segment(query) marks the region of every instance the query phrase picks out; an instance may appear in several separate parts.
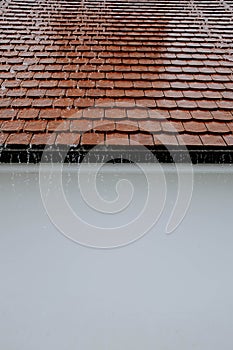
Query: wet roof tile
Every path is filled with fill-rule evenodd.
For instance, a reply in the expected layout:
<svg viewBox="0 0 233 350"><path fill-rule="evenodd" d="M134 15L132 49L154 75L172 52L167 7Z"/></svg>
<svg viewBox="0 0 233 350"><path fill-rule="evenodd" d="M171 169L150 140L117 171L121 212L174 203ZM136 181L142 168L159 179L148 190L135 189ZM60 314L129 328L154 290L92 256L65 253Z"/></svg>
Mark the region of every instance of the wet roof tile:
<svg viewBox="0 0 233 350"><path fill-rule="evenodd" d="M233 25L232 21L233 1L228 0L228 7L224 6L224 1L178 1L166 2L162 0L155 1L111 0L99 1L89 0L81 1L60 1L44 0L33 2L28 0L14 1L4 0L1 11L0 29L0 95L0 144L33 145L50 143L92 145L101 142L111 145L132 145L138 142L144 145L156 147L162 143L169 145L206 146L232 146L233 98L233 57L232 53Z"/></svg>

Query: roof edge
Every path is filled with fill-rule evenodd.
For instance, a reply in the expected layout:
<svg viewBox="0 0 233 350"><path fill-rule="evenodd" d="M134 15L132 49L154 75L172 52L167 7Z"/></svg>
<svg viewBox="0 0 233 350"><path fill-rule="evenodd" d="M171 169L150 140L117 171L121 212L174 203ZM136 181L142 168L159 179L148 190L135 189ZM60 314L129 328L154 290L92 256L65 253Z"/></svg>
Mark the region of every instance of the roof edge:
<svg viewBox="0 0 233 350"><path fill-rule="evenodd" d="M114 145L108 146L98 146L98 148L90 146L69 146L65 145L53 146L49 149L46 149L46 156L45 153L45 146L41 145L32 147L28 147L20 145L8 146L0 148L0 164L19 164L58 163L107 163L153 163L157 162L162 163L173 163L212 164L233 164L233 147L209 146L210 147L198 146L187 147L177 146L171 146L167 148L163 146L150 147L128 146L118 146Z"/></svg>

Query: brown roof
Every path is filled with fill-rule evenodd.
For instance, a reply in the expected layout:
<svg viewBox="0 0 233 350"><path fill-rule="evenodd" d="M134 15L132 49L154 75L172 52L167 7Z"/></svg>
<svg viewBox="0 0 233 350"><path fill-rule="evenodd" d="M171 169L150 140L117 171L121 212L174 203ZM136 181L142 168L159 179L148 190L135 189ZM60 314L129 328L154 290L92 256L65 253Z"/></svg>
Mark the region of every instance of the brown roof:
<svg viewBox="0 0 233 350"><path fill-rule="evenodd" d="M0 82L1 86L0 115L0 145L42 145L47 143L49 138L51 143L90 145L100 142L111 145L134 145L136 141L152 148L162 144L174 145L228 147L233 145L233 43L233 1L177 1L157 1L109 0L59 1L51 0L31 1L5 0L1 8L0 53Z"/></svg>

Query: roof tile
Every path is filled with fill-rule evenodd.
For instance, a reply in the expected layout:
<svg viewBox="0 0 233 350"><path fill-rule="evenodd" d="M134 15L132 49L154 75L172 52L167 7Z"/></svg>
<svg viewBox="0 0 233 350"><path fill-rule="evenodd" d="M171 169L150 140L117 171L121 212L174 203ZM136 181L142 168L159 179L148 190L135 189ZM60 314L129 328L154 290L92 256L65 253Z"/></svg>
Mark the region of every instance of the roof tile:
<svg viewBox="0 0 233 350"><path fill-rule="evenodd" d="M11 133L7 139L6 143L12 145L25 145L30 144L30 141L32 137L32 134L30 133Z"/></svg>
<svg viewBox="0 0 233 350"><path fill-rule="evenodd" d="M123 145L128 146L129 144L129 139L128 134L115 132L113 133L108 133L106 136L105 144L108 145Z"/></svg>
<svg viewBox="0 0 233 350"><path fill-rule="evenodd" d="M100 133L94 133L88 132L84 134L83 134L81 138L81 144L84 145L94 145L105 142L104 141L104 134Z"/></svg>
<svg viewBox="0 0 233 350"><path fill-rule="evenodd" d="M200 135L200 137L202 141L205 146L225 146L226 144L222 136L218 135L211 135L207 134L209 135Z"/></svg>

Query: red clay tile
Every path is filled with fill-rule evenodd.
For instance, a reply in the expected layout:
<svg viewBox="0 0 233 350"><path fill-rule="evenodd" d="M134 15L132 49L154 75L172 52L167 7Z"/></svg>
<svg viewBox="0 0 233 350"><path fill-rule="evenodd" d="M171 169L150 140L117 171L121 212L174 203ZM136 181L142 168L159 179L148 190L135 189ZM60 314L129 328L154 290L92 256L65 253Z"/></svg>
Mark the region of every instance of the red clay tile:
<svg viewBox="0 0 233 350"><path fill-rule="evenodd" d="M91 108L85 109L83 111L83 118L92 119L102 119L104 118L105 108L95 107Z"/></svg>
<svg viewBox="0 0 233 350"><path fill-rule="evenodd" d="M233 109L233 101L229 100L220 100L222 101L218 101L216 102L217 106L215 109L219 108L217 107L224 109L232 111Z"/></svg>
<svg viewBox="0 0 233 350"><path fill-rule="evenodd" d="M53 145L55 142L56 135L53 132L52 134L46 133L37 133L39 134L34 134L31 140L31 144L34 145Z"/></svg>
<svg viewBox="0 0 233 350"><path fill-rule="evenodd" d="M45 89L49 88L53 88L57 87L58 83L58 81L52 80L47 80L39 82L37 80L37 85L38 83L40 88L45 88Z"/></svg>
<svg viewBox="0 0 233 350"><path fill-rule="evenodd" d="M116 98L127 96L125 90L121 89L107 89L106 91L106 96L109 97L118 97ZM102 92L103 97L105 93L105 92Z"/></svg>
<svg viewBox="0 0 233 350"><path fill-rule="evenodd" d="M216 110L218 111L213 111L211 112L213 117L215 120L228 121L233 120L233 113L229 112L231 111L226 111Z"/></svg>
<svg viewBox="0 0 233 350"><path fill-rule="evenodd" d="M155 108L157 106L156 101L156 99L152 99L144 98L146 99L139 98L141 99L136 99L135 101L135 105L138 107L151 108Z"/></svg>
<svg viewBox="0 0 233 350"><path fill-rule="evenodd" d="M181 91L171 90L165 90L164 93L165 97L168 98L172 98L176 99L183 98L184 96L182 92Z"/></svg>
<svg viewBox="0 0 233 350"><path fill-rule="evenodd" d="M133 81L134 80L140 80L141 78L141 74L137 73L125 73L123 74L124 78L124 79ZM120 79L122 78L117 78Z"/></svg>
<svg viewBox="0 0 233 350"><path fill-rule="evenodd" d="M155 145L162 145L166 147L167 146L177 146L178 144L178 142L176 136L171 134L164 134L164 133L159 135L155 134L154 133L153 137Z"/></svg>
<svg viewBox="0 0 233 350"><path fill-rule="evenodd" d="M203 96L208 99L221 99L223 95L221 94L219 93L221 92L210 90L206 91L203 91Z"/></svg>
<svg viewBox="0 0 233 350"><path fill-rule="evenodd" d="M17 98L16 100L15 98L11 104L12 107L30 107L32 104L33 100L29 98Z"/></svg>
<svg viewBox="0 0 233 350"><path fill-rule="evenodd" d="M128 146L129 144L129 139L128 134L124 133L113 132L115 133L110 133L106 134L106 138L105 143L107 145L119 145Z"/></svg>
<svg viewBox="0 0 233 350"><path fill-rule="evenodd" d="M173 110L169 111L170 115L170 116L172 119L181 120L188 120L192 119L192 116L190 112L189 111L174 109L176 110Z"/></svg>
<svg viewBox="0 0 233 350"><path fill-rule="evenodd" d="M204 133L208 130L207 129L205 125L202 121L185 121L187 122L183 122L184 129L189 133L200 134Z"/></svg>
<svg viewBox="0 0 233 350"><path fill-rule="evenodd" d="M18 88L20 89L11 89L7 92L7 96L10 97L25 97L26 93L26 89Z"/></svg>
<svg viewBox="0 0 233 350"><path fill-rule="evenodd" d="M152 80L157 80L159 79L159 75L155 73L142 73L142 79L145 80L154 81Z"/></svg>
<svg viewBox="0 0 233 350"><path fill-rule="evenodd" d="M77 98L79 99L75 99L74 102L74 106L84 108L90 107L94 106L94 100L90 98Z"/></svg>
<svg viewBox="0 0 233 350"><path fill-rule="evenodd" d="M39 110L31 108L26 108L28 109L21 109L19 112L17 117L20 119L35 119L37 118L39 114Z"/></svg>
<svg viewBox="0 0 233 350"><path fill-rule="evenodd" d="M197 104L199 108L209 110L207 111L211 110L215 110L219 108L218 107L215 101L199 100L201 101L197 101Z"/></svg>
<svg viewBox="0 0 233 350"><path fill-rule="evenodd" d="M189 87L192 89L199 90L203 90L207 89L207 87L206 83L196 82L189 82Z"/></svg>
<svg viewBox="0 0 233 350"><path fill-rule="evenodd" d="M50 86L47 85L48 89L50 87L54 87L58 86L60 88L75 88L77 84L78 83L74 80L69 79L69 80L53 81L52 80ZM43 83L46 84L46 82ZM52 84L53 82L53 86Z"/></svg>
<svg viewBox="0 0 233 350"><path fill-rule="evenodd" d="M48 132L61 131L69 131L70 129L70 121L68 120L50 120L52 121L48 121L47 126L47 130ZM73 131L72 129L71 131Z"/></svg>
<svg viewBox="0 0 233 350"><path fill-rule="evenodd" d="M95 72L90 72L92 73L88 73L88 75L85 73L82 74L86 74L85 77L86 78L88 77L89 79L100 80L105 78L105 73ZM112 78L109 78L108 73L107 75L107 79L110 79ZM109 73L109 74L113 74L114 73ZM84 80L84 77L83 78Z"/></svg>
<svg viewBox="0 0 233 350"><path fill-rule="evenodd" d="M182 92L184 93L183 94L185 98L196 99L204 98L203 97L204 92L196 90L186 90Z"/></svg>
<svg viewBox="0 0 233 350"><path fill-rule="evenodd" d="M193 109L197 109L197 103L195 101L186 99L181 99L183 100L179 100L177 101L177 105L179 108L188 109L186 110Z"/></svg>
<svg viewBox="0 0 233 350"><path fill-rule="evenodd" d="M115 81L114 82L114 87L116 88L125 89L129 89L133 87L133 82L128 80L117 80Z"/></svg>
<svg viewBox="0 0 233 350"><path fill-rule="evenodd" d="M174 120L176 121L162 121L161 124L161 131L164 131L166 133L175 133L175 134L179 133L183 133L185 130L183 125L182 122L178 121Z"/></svg>
<svg viewBox="0 0 233 350"><path fill-rule="evenodd" d="M5 80L3 85L2 83L2 87L3 86L6 88L16 88L20 86L20 81L16 80L18 81L14 80ZM27 87L28 86L23 86L23 81L21 86L23 87Z"/></svg>
<svg viewBox="0 0 233 350"><path fill-rule="evenodd" d="M7 98L1 98L0 101L0 107L4 107L2 108L7 107L5 108L10 107L12 100L13 99Z"/></svg>
<svg viewBox="0 0 233 350"><path fill-rule="evenodd" d="M202 146L202 142L199 135L181 134L183 135L177 135L178 144L184 146Z"/></svg>
<svg viewBox="0 0 233 350"><path fill-rule="evenodd" d="M194 119L203 120L203 121L206 120L211 120L213 119L213 115L209 111L203 110L204 111L198 110L193 110L195 111L191 111L191 114ZM213 111L212 111L213 114L215 112Z"/></svg>
<svg viewBox="0 0 233 350"><path fill-rule="evenodd" d="M80 140L80 134L76 133L72 133L66 132L68 133L61 132L57 135L55 143L58 145L75 145L79 144Z"/></svg>
<svg viewBox="0 0 233 350"><path fill-rule="evenodd" d="M152 83L152 87L159 90L165 89L169 89L171 85L170 86L170 82L166 81L165 81L159 80L161 81L153 81Z"/></svg>
<svg viewBox="0 0 233 350"><path fill-rule="evenodd" d="M12 135L11 133L7 139L6 143L12 145L26 145L30 144L30 141L32 137L32 134L30 133L13 133Z"/></svg>
<svg viewBox="0 0 233 350"><path fill-rule="evenodd" d="M39 82L36 80L25 80L21 82L22 89L23 88L35 88L39 86Z"/></svg>
<svg viewBox="0 0 233 350"><path fill-rule="evenodd" d="M124 108L106 108L105 111L105 117L108 119L123 119L127 117L126 114L126 109Z"/></svg>
<svg viewBox="0 0 233 350"><path fill-rule="evenodd" d="M222 136L218 135L200 135L200 137L205 147L206 146L225 146L226 144Z"/></svg>
<svg viewBox="0 0 233 350"><path fill-rule="evenodd" d="M56 107L54 108L59 107L63 108L72 107L73 103L73 99L69 98L58 98L53 101L53 106Z"/></svg>
<svg viewBox="0 0 233 350"><path fill-rule="evenodd" d="M179 101L176 101L168 99L161 99L156 101L158 108L162 108L167 109L177 108L177 104L179 107Z"/></svg>
<svg viewBox="0 0 233 350"><path fill-rule="evenodd" d="M61 97L65 96L65 90L63 89L58 88L56 89L47 89L45 93L46 96L49 97Z"/></svg>
<svg viewBox="0 0 233 350"><path fill-rule="evenodd" d="M16 117L18 111L13 109L0 109L0 120L3 119L12 119Z"/></svg>
<svg viewBox="0 0 233 350"><path fill-rule="evenodd" d="M31 89L27 91L27 97L32 97L36 98L39 97L43 97L45 94L46 90L44 89Z"/></svg>
<svg viewBox="0 0 233 350"><path fill-rule="evenodd" d="M76 88L76 89L74 88L72 89L68 89L66 93L67 96L70 97L84 97L86 91L83 89Z"/></svg>
<svg viewBox="0 0 233 350"><path fill-rule="evenodd" d="M116 131L121 132L126 132L126 133L130 132L134 132L139 131L139 126L137 121L131 120L125 120L124 122L120 121L118 121L115 123L115 127Z"/></svg>
<svg viewBox="0 0 233 350"><path fill-rule="evenodd" d="M39 120L35 121L27 121L24 127L24 131L27 132L41 132L45 131L47 123L47 121Z"/></svg>
<svg viewBox="0 0 233 350"><path fill-rule="evenodd" d="M222 94L222 96L226 99L233 100L233 91L224 91Z"/></svg>
<svg viewBox="0 0 233 350"><path fill-rule="evenodd" d="M148 110L149 109L143 108L128 108L127 111L127 117L130 119L144 120L148 118L149 117Z"/></svg>
<svg viewBox="0 0 233 350"><path fill-rule="evenodd" d="M147 132L151 133L160 132L161 130L161 125L159 121L155 120L147 120L143 121L139 120L138 122L139 128L142 132Z"/></svg>
<svg viewBox="0 0 233 350"><path fill-rule="evenodd" d="M69 75L68 73L64 72L58 72L56 73L52 73L52 79L62 80L63 79L68 79Z"/></svg>
<svg viewBox="0 0 233 350"><path fill-rule="evenodd" d="M166 110L155 108L157 109L149 109L147 110L148 114L148 116L150 119L161 120L169 119L170 118L170 114L169 114L168 110Z"/></svg>
<svg viewBox="0 0 233 350"><path fill-rule="evenodd" d="M130 145L137 145L154 146L154 140L152 135L150 134L136 133L138 134L130 134Z"/></svg>
<svg viewBox="0 0 233 350"><path fill-rule="evenodd" d="M211 121L210 122L206 122L205 124L207 128L210 133L220 134L229 133L230 131L229 127L225 123L221 122Z"/></svg>
<svg viewBox="0 0 233 350"><path fill-rule="evenodd" d="M70 128L71 132L79 131L80 132L86 132L92 129L92 120L82 119L78 119L80 120L72 120L71 123Z"/></svg>
<svg viewBox="0 0 233 350"><path fill-rule="evenodd" d="M24 122L25 121L19 120L13 120L11 121L6 121L2 123L1 128L2 131L13 132L13 131L18 132L22 130L23 130Z"/></svg>
<svg viewBox="0 0 233 350"><path fill-rule="evenodd" d="M173 81L175 82L172 82L170 83L172 88L178 90L182 90L189 89L189 84L188 86L187 82Z"/></svg>
<svg viewBox="0 0 233 350"><path fill-rule="evenodd" d="M145 89L152 89L152 83L150 81L146 81L142 80L140 81L133 81L133 84L134 88Z"/></svg>
<svg viewBox="0 0 233 350"><path fill-rule="evenodd" d="M51 73L45 72L37 72L39 73L35 73L33 76L34 80L35 79L43 80L51 78Z"/></svg>
<svg viewBox="0 0 233 350"><path fill-rule="evenodd" d="M224 140L228 146L233 146L233 135L231 134L229 135L223 135L223 138Z"/></svg>
<svg viewBox="0 0 233 350"><path fill-rule="evenodd" d="M44 108L52 106L53 101L52 99L44 98L37 98L39 99L34 99L33 102L33 107Z"/></svg>
<svg viewBox="0 0 233 350"><path fill-rule="evenodd" d="M50 108L45 108L47 109L43 109L40 111L39 118L42 119L55 119L61 117L61 111L60 109Z"/></svg>
<svg viewBox="0 0 233 350"><path fill-rule="evenodd" d="M81 140L81 144L84 145L95 145L101 143L101 145L104 141L104 134L87 132L87 133L82 134Z"/></svg>
<svg viewBox="0 0 233 350"><path fill-rule="evenodd" d="M165 92L158 90L152 89L150 90L145 90L145 95L146 97L159 98L163 98L165 93Z"/></svg>
<svg viewBox="0 0 233 350"><path fill-rule="evenodd" d="M124 91L123 89L122 94L121 96L125 96L124 95L128 97L128 96L131 97L144 97L145 95L144 90L134 89L127 89Z"/></svg>
<svg viewBox="0 0 233 350"><path fill-rule="evenodd" d="M105 96L105 90L101 89L100 89L94 88L96 89L90 89L86 90L86 96L91 97L101 97Z"/></svg>
<svg viewBox="0 0 233 350"><path fill-rule="evenodd" d="M92 126L93 130L96 132L112 132L116 130L117 130L116 126L114 122L108 122L110 121L103 119L105 120L94 120Z"/></svg>

